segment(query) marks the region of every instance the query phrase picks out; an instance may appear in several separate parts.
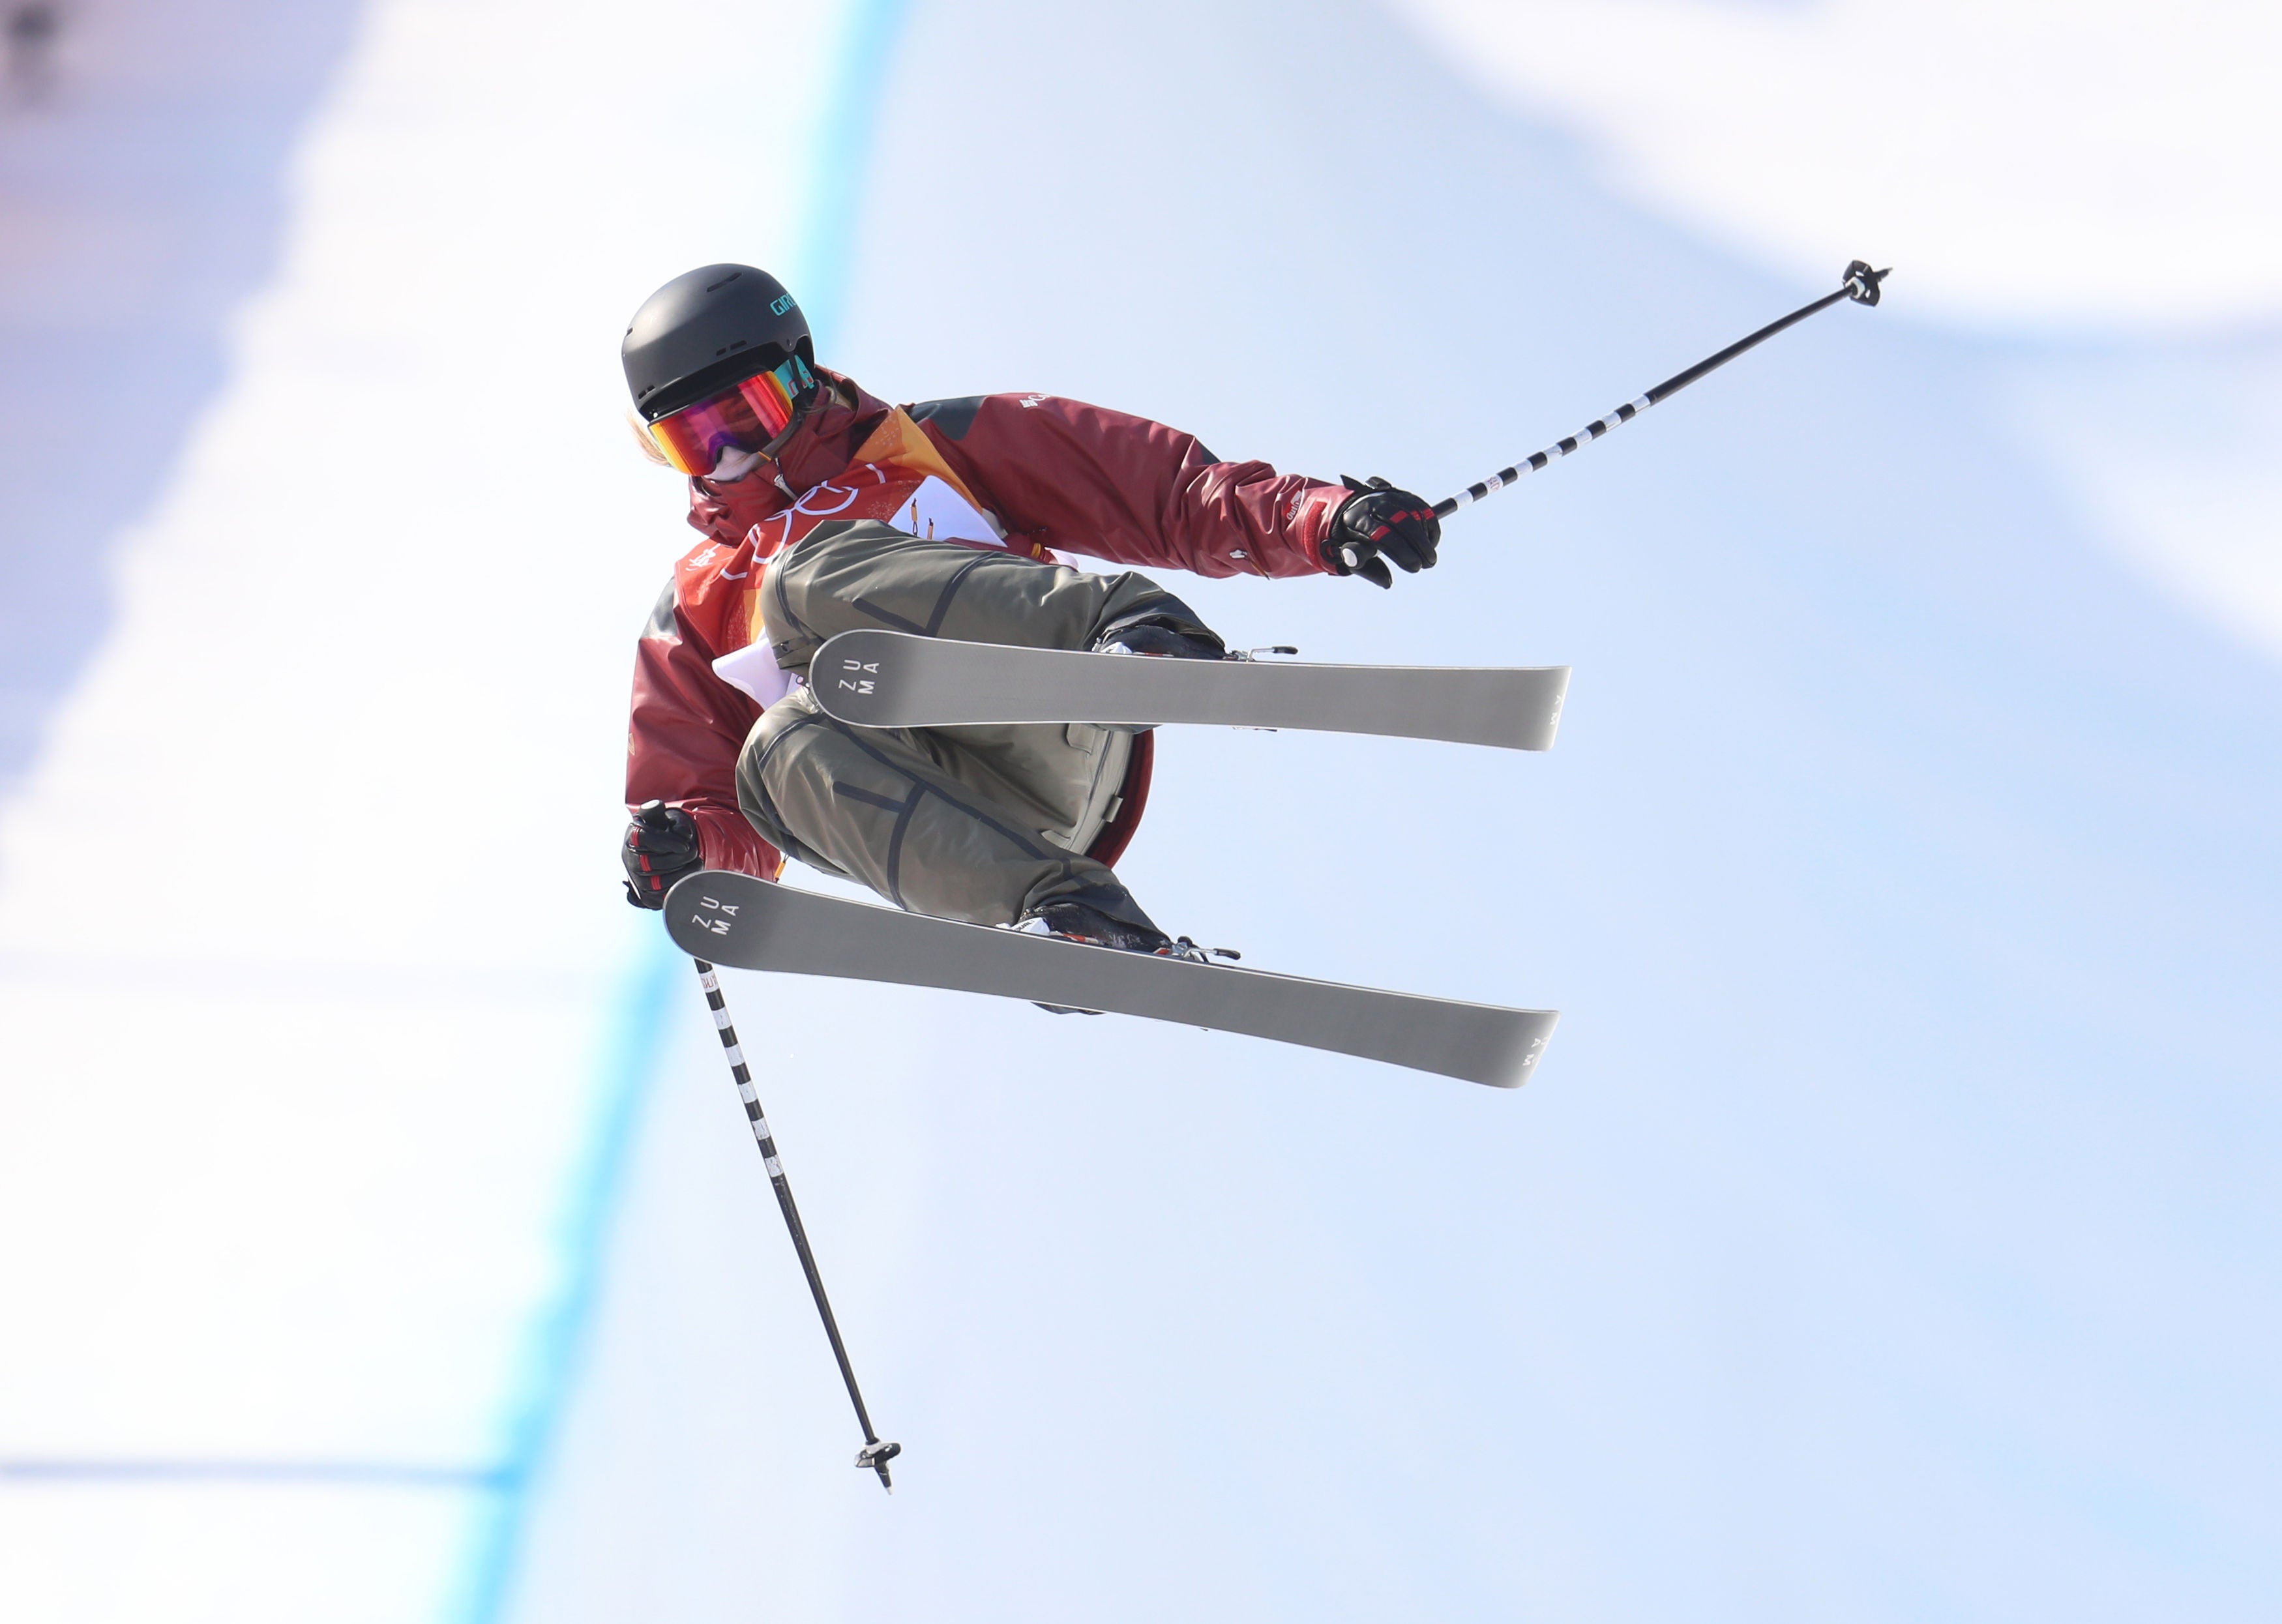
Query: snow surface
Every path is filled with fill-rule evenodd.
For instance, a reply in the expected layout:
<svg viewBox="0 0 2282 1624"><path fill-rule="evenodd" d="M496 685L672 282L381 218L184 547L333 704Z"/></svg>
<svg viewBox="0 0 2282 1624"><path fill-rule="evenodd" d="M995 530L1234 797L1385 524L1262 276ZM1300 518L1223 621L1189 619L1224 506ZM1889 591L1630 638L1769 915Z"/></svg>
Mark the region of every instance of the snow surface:
<svg viewBox="0 0 2282 1624"><path fill-rule="evenodd" d="M757 172L733 190L628 126L641 86L673 83L740 113L717 131L749 145L813 104L832 18L782 7L693 69L681 44L714 15L701 6L526 5L384 0L324 28L251 2L200 15L123 4L72 12L53 102L12 110L11 220L58 213L74 228L19 252L9 312L40 344L9 356L11 394L46 414L8 540L10 606L27 605L44 659L77 680L24 731L42 742L0 820L0 1030L8 1034L0 1145L0 1294L14 1329L0 1346L0 1606L10 1619L407 1620L484 1607L566 1357L582 1242L633 1069L614 1057L640 1023L624 995L648 933L616 895L625 696L632 639L682 541L673 483L628 453L613 338L665 266L781 251L806 169ZM759 75L807 66L770 116L742 96ZM470 905L479 879L505 874L507 890Z"/></svg>
<svg viewBox="0 0 2282 1624"><path fill-rule="evenodd" d="M1824 284L1854 254L1902 262L1886 321L1908 327L1933 321L1983 334L1992 360L2022 335L2045 335L2003 392L2007 430L2043 454L2041 472L2079 501L2077 521L2161 589L2273 654L2282 655L2282 103L2269 92L2270 65L2282 57L2282 10L2256 0L2196 0L2157 8L2138 0L1932 0L1901 7L1870 0L1396 0L1455 72L1519 112L1582 136L1579 162L1637 204L1803 285Z"/></svg>
<svg viewBox="0 0 2282 1624"><path fill-rule="evenodd" d="M1194 600L1238 641L1295 641L1314 658L1577 663L1561 746L1543 761L1281 734L1168 736L1150 828L1124 866L1160 916L1277 967L1565 1008L1546 1069L1518 1099L1138 1025L1084 1030L925 996L747 983L737 1007L796 1000L761 1078L882 1425L909 1448L892 1518L867 1484L787 1472L851 1447L780 1248L741 1265L775 1282L782 1318L677 1289L742 1255L690 1169L771 1231L695 1030L637 1158L592 1370L536 1520L526 1619L714 1609L698 1574L742 1559L783 1616L989 1618L2258 1618L2276 1602L2276 1163L2278 672L2119 566L2095 525L2108 493L2065 478L2017 422L2022 378L2063 389L2079 349L1954 330L1909 310L1906 250L1887 309L1835 311L1578 460L1454 522L1444 568L1385 597L1345 583L1196 585ZM1479 96L1390 19L1362 8L1174 6L1145 20L1023 6L915 12L881 136L843 357L891 396L1050 388L1165 416L1224 452L1452 489L1812 294L1861 245L1838 237L1808 274L1778 277L1611 193L1574 138ZM928 185L949 86L1036 136L953 145L961 184Z"/></svg>
<svg viewBox="0 0 2282 1624"><path fill-rule="evenodd" d="M229 195L283 197L272 253L190 314L160 484L97 511L116 609L50 634L69 693L31 703L39 751L0 818L0 1592L11 1618L1021 1619L2265 1619L2281 1598L2277 1175L2282 683L2251 594L2196 552L2191 504L2265 522L2270 352L2183 283L2054 338L1997 305L1910 304L1908 244L1843 241L1800 266L1713 234L1636 185L1576 113L1597 68L1572 42L1568 92L1453 70L1447 33L1364 4L912 7L872 120L847 116L895 8L742 12L377 0L263 97L297 139L234 148ZM1812 294L1846 257L1875 248L1901 265L1882 310L1835 309L1580 456L1453 521L1442 568L1382 596L1352 581L1181 583L1231 641L1408 663L1575 663L1561 744L1545 758L1295 734L1171 734L1129 880L1161 920L1277 968L1565 1010L1542 1073L1517 1096L1215 1036L893 991L732 975L727 991L876 1418L907 1447L892 1502L849 1464L858 1440L694 985L616 898L610 857L627 644L682 536L675 485L624 449L610 338L650 285L709 257L796 266L827 355L891 399L1044 388L1166 417L1225 453L1453 490ZM2095 447L2163 418L2195 378L2233 380L2240 424L2136 476ZM528 883L473 920L446 882L514 853ZM508 400L462 400L474 354L527 380ZM187 40L163 54L188 77L254 47ZM51 563L12 516L8 594ZM1700 113L1721 141L1759 115L1742 95ZM294 816L252 839L242 807L281 797ZM866 172L852 234L827 205ZM1735 5L1746 22L1851 12Z"/></svg>
<svg viewBox="0 0 2282 1624"><path fill-rule="evenodd" d="M2174 330L2282 317L2282 108L2269 91L2269 67L2282 52L2282 12L2259 0L2182 0L2158 8L2137 0L1925 0L1901 6L1865 0L1399 0L1455 69L1530 115L1552 118L1592 137L1591 167L1634 198L1807 283L1827 275L1834 237L1909 265L1907 307L1998 329L2115 325Z"/></svg>

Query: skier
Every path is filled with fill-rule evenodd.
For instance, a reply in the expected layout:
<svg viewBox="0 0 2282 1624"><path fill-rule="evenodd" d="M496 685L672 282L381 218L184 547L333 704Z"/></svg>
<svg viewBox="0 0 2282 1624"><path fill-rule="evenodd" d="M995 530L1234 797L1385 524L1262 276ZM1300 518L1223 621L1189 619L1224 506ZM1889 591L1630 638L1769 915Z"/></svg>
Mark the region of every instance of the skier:
<svg viewBox="0 0 2282 1624"><path fill-rule="evenodd" d="M816 361L805 315L777 279L755 268L723 263L677 276L643 303L625 331L621 355L644 453L690 477L690 523L706 540L680 561L638 644L625 781L628 810L658 800L669 810L633 821L621 847L630 902L657 909L673 882L703 866L776 879L786 855L867 885L904 909L974 924L1019 925L1140 952L1176 951L1113 873L1145 806L1154 752L1150 733L1084 726L1027 725L934 730L852 727L824 713L803 682L812 656L835 633L866 627L1028 647L1217 660L1225 646L1189 606L1139 573L1088 574L1060 563L1057 550L1212 576L1357 575L1379 586L1435 563L1440 524L1426 501L1379 480L1329 484L1215 457L1190 435L1130 416L1043 394L998 394L890 407Z"/></svg>

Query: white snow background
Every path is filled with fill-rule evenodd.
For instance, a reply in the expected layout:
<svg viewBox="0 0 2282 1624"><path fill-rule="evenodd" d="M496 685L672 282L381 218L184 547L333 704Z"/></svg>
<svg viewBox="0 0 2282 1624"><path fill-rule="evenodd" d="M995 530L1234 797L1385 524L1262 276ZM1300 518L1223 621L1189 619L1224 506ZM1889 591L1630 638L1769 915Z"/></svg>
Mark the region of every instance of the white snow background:
<svg viewBox="0 0 2282 1624"><path fill-rule="evenodd" d="M2282 1029L2282 547L2274 521L2282 245L2270 175L2274 25L2257 9L1725 4L792 7L376 0L346 10L87 0L67 11L56 86L0 121L10 772L0 847L0 1615L29 1620L2266 1619L2281 1604L2276 1061ZM1271 967L1566 1011L1541 1073L1517 1096L1205 1034L850 985L731 975L728 991L875 1416L907 1449L892 1502L873 1484L694 985L614 894L619 736L632 633L686 538L676 486L625 448L613 345L643 292L706 258L791 266L830 359L892 400L1035 387L1161 416L1229 455L1454 490L1817 292L1856 254L1898 266L1880 310L1835 309L1449 527L1442 567L1383 596L1355 582L1181 584L1236 642L1298 641L1314 659L1577 664L1560 745L1543 758L1296 734L1171 733L1129 879L1160 918Z"/></svg>

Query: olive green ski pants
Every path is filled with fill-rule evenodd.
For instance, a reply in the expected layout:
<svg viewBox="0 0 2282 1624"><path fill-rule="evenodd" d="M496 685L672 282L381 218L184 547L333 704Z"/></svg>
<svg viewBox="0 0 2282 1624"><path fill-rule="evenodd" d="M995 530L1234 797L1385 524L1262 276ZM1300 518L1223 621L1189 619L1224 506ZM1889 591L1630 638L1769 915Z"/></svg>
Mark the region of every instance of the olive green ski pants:
<svg viewBox="0 0 2282 1624"><path fill-rule="evenodd" d="M801 685L765 711L741 748L737 773L741 810L767 840L813 866L861 882L905 910L975 923L1013 924L1053 899L1080 899L1131 924L1150 924L1109 868L1083 854L1114 812L1131 750L1130 733L1087 726L1031 725L889 730L854 727L827 716ZM922 539L868 521L824 526L771 563L763 590L765 627L779 667L803 676L821 643L841 631L879 627L964 641L1067 649L1089 649L1106 627L1160 602L1189 618L1187 608L1139 574L1096 575L998 550Z"/></svg>

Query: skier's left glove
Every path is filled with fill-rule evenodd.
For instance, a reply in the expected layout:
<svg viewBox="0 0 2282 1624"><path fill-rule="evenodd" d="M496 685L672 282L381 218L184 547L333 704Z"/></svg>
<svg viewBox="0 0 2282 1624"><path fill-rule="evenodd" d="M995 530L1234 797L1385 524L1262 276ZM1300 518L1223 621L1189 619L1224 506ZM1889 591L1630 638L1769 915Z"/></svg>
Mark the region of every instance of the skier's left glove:
<svg viewBox="0 0 2282 1624"><path fill-rule="evenodd" d="M644 908L663 909L666 892L678 879L703 866L699 832L694 820L683 810L652 802L644 804L629 827L620 849L626 874L626 895L629 904Z"/></svg>
<svg viewBox="0 0 2282 1624"><path fill-rule="evenodd" d="M1440 524L1429 502L1377 477L1366 484L1347 476L1342 478L1351 494L1339 510L1322 547L1325 563L1337 575L1357 575L1385 589L1393 585L1389 562L1409 574L1435 566Z"/></svg>

